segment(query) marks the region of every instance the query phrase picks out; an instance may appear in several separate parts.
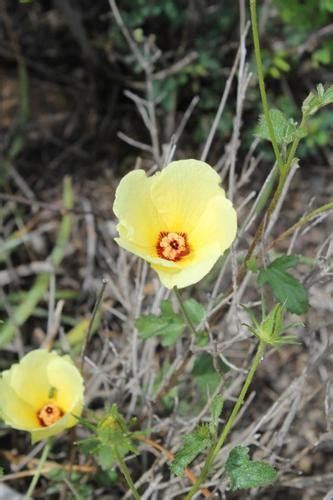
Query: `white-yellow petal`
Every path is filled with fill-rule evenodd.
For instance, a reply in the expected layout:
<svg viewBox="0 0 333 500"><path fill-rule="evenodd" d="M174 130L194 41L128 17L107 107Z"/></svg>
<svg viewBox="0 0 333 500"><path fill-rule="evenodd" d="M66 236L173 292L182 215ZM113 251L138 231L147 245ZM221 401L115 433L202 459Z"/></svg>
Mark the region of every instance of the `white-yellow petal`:
<svg viewBox="0 0 333 500"><path fill-rule="evenodd" d="M169 270L163 267L152 265L152 266L158 274L161 281L165 287L170 289L176 286L179 288L183 288L196 283L202 279L205 275L209 273L218 259L221 255L221 251L219 245L211 245L196 250L196 254L189 258L187 262L182 264L181 268L176 271Z"/></svg>
<svg viewBox="0 0 333 500"><path fill-rule="evenodd" d="M220 193L224 193L219 184L221 179L214 169L207 164L197 160L190 159L172 162L163 170L152 177L151 197L154 204L158 208L159 218L163 221L167 231L180 232L191 232L202 214L211 198Z"/></svg>
<svg viewBox="0 0 333 500"><path fill-rule="evenodd" d="M151 178L148 178L143 170L136 170L126 175L121 181L117 189L113 209L120 222L117 228L119 232L120 239L124 241L128 241L140 246L153 247L161 230L161 223L158 212L151 198Z"/></svg>

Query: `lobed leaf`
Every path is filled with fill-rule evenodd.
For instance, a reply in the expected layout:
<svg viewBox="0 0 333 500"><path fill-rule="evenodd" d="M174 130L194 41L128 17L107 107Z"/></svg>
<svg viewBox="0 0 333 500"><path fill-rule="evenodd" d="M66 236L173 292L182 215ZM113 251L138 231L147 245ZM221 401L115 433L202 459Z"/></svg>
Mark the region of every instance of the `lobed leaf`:
<svg viewBox="0 0 333 500"><path fill-rule="evenodd" d="M303 137L306 135L305 131L299 128L297 123L291 118L286 118L284 114L277 109L270 109L270 117L271 119L275 137L278 144L288 144L294 141L295 137ZM255 135L260 138L271 141L271 137L266 119L264 115L260 115L259 123L256 129Z"/></svg>
<svg viewBox="0 0 333 500"><path fill-rule="evenodd" d="M249 457L249 447L238 446L231 450L225 466L226 472L230 480L231 489L233 490L253 488L267 485L273 483L277 478L277 471L270 465L264 462L258 461L252 461Z"/></svg>

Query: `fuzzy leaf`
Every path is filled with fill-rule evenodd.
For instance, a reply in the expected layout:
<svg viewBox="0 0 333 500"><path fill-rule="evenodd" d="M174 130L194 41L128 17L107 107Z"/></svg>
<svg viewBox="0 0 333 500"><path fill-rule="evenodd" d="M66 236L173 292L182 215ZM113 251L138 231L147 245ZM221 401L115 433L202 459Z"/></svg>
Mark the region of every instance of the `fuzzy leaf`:
<svg viewBox="0 0 333 500"><path fill-rule="evenodd" d="M184 444L182 448L178 450L173 461L170 466L172 472L178 476L182 475L186 467L202 452L211 444L210 433L208 426L203 425L200 426L191 433L185 436L183 440Z"/></svg>
<svg viewBox="0 0 333 500"><path fill-rule="evenodd" d="M258 277L258 283L261 285L267 283L271 286L274 297L282 304L286 304L287 309L291 312L298 314L303 314L309 309L308 295L307 291L301 282L285 270L294 266L299 261L298 257L290 256L285 256L275 260L265 269L260 269Z"/></svg>
<svg viewBox="0 0 333 500"><path fill-rule="evenodd" d="M319 84L317 87L317 92L312 91L304 101L302 107L302 111L304 116L310 116L316 113L320 109L325 106L333 103L333 85L331 85L325 89L323 85Z"/></svg>
<svg viewBox="0 0 333 500"><path fill-rule="evenodd" d="M270 484L274 482L277 478L277 471L270 465L264 462L258 461L252 461L249 457L249 448L247 447L238 446L231 450L225 466L226 473L229 477L232 491L233 490L253 488Z"/></svg>
<svg viewBox="0 0 333 500"><path fill-rule="evenodd" d="M211 418L209 426L210 432L212 435L216 434L217 429L218 425L218 420L222 412L224 403L224 399L220 394L216 395L211 404L210 410Z"/></svg>
<svg viewBox="0 0 333 500"><path fill-rule="evenodd" d="M291 117L290 119L286 118L282 112L277 109L270 109L270 116L272 123L275 137L278 144L288 144L292 142L296 137L304 137L305 132L298 127L297 123ZM260 115L259 123L256 129L255 135L261 138L266 140L271 141L268 125L264 115Z"/></svg>

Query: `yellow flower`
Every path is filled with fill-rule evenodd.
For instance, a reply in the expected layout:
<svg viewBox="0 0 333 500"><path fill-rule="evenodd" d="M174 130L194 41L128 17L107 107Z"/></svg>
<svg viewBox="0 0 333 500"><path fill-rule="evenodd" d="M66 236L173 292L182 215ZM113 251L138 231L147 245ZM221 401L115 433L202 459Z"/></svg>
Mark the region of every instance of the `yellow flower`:
<svg viewBox="0 0 333 500"><path fill-rule="evenodd" d="M80 416L83 406L83 400L84 386L82 377L79 371L68 356L61 356L54 352L49 352L43 349L37 349L29 353L17 364L12 365L10 369L2 372L0 379L0 414L5 423L14 428L30 432L33 442L55 435L70 427L76 425L77 421L76 416Z"/></svg>
<svg viewBox="0 0 333 500"><path fill-rule="evenodd" d="M216 261L232 243L236 235L237 225L236 213L230 201L226 199L224 191L220 186L220 177L209 165L203 162L191 159L172 162L162 171L148 178L143 170L135 170L126 175L121 181L116 192L114 211L119 220L118 228L119 236L116 241L122 247L146 260L158 274L161 281L167 288L188 286L199 281L210 271Z"/></svg>

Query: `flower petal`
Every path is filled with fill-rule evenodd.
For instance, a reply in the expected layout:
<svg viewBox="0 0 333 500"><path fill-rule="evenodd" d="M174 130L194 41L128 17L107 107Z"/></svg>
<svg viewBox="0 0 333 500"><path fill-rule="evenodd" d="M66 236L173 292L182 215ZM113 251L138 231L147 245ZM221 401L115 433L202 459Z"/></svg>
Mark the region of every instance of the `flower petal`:
<svg viewBox="0 0 333 500"><path fill-rule="evenodd" d="M7 377L8 371L4 371L0 383L0 415L6 424L16 429L23 430L30 430L39 426L39 424L35 410L16 394L16 393L8 382L8 375Z"/></svg>
<svg viewBox="0 0 333 500"><path fill-rule="evenodd" d="M218 194L224 193L222 189L219 185L220 178L213 168L207 164L197 160L192 159L176 161L171 163L166 168L152 177L151 198L159 213L159 218L163 220L167 231L180 232L184 232L188 233L192 231L206 208L208 202Z"/></svg>
<svg viewBox="0 0 333 500"><path fill-rule="evenodd" d="M237 214L230 201L222 194L220 194L211 199L211 200L207 205L206 209L189 235L189 240L194 249L203 246L209 245L213 242L219 243L222 254L227 248L229 248L235 238L237 230Z"/></svg>
<svg viewBox="0 0 333 500"><path fill-rule="evenodd" d="M70 359L66 356L62 357L58 357L49 364L47 368L47 375L50 386L55 387L55 398L59 407L66 413L71 412L80 400L83 404L83 397L84 389L83 380L80 373Z"/></svg>
<svg viewBox="0 0 333 500"><path fill-rule="evenodd" d="M182 268L177 270L168 269L164 267L153 265L151 266L157 272L162 283L165 287L170 289L176 286L182 288L198 282L210 271L218 259L221 255L221 250L219 245L212 245L203 247L197 250L194 256L186 262L182 262Z"/></svg>
<svg viewBox="0 0 333 500"><path fill-rule="evenodd" d="M3 376L6 374L7 379L12 388L20 397L24 401L37 410L38 409L43 406L49 397L50 386L47 375L47 367L50 361L60 356L55 352L49 352L44 349L38 349L30 352L21 359L20 363L12 365L12 367L6 372L4 372Z"/></svg>
<svg viewBox="0 0 333 500"><path fill-rule="evenodd" d="M151 182L154 177L148 178L143 170L136 170L126 175L121 181L116 192L116 196L113 208L114 212L120 221L120 223L117 227L121 241L128 241L141 246L153 248L156 243L158 234L162 229L158 213L151 199Z"/></svg>

